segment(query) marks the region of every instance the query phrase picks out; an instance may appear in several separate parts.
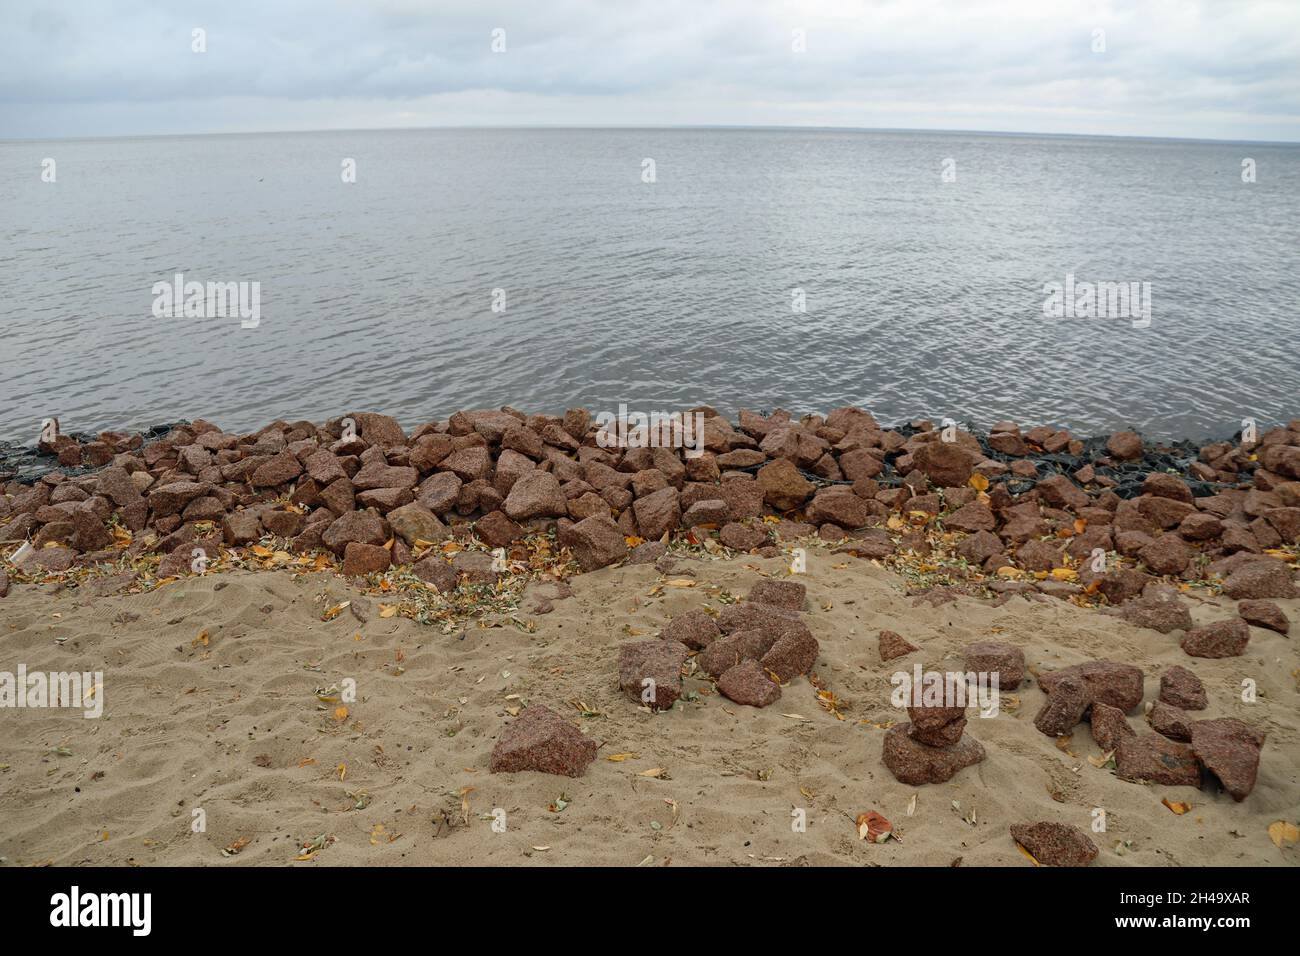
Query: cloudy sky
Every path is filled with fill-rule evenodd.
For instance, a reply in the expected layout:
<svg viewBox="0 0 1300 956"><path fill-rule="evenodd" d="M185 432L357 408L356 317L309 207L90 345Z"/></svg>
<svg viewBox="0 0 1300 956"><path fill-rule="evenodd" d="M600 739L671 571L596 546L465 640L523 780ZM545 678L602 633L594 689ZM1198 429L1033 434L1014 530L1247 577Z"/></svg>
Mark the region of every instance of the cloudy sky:
<svg viewBox="0 0 1300 956"><path fill-rule="evenodd" d="M0 138L464 125L786 125L997 130L1300 141L1300 0L544 0L219 0L5 0L0 35ZM206 52L193 52L195 28L206 31ZM493 52L493 30L504 30L504 52Z"/></svg>

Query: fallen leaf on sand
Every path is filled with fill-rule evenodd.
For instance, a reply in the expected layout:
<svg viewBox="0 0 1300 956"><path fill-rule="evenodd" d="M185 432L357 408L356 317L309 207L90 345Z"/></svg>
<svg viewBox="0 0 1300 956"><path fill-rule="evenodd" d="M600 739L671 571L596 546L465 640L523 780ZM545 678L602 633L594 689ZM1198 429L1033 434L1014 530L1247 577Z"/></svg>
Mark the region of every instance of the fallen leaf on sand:
<svg viewBox="0 0 1300 956"><path fill-rule="evenodd" d="M1187 813L1192 808L1190 804L1183 802L1172 802L1166 797L1160 802L1177 815L1182 815Z"/></svg>
<svg viewBox="0 0 1300 956"><path fill-rule="evenodd" d="M868 811L859 815L856 819L856 823L860 840L866 839L874 843L882 843L888 840L892 834L892 824L882 815L874 811Z"/></svg>
<svg viewBox="0 0 1300 956"><path fill-rule="evenodd" d="M1295 843L1300 840L1300 828L1293 824L1286 821L1278 820L1268 826L1268 835L1276 847L1282 849L1284 843Z"/></svg>

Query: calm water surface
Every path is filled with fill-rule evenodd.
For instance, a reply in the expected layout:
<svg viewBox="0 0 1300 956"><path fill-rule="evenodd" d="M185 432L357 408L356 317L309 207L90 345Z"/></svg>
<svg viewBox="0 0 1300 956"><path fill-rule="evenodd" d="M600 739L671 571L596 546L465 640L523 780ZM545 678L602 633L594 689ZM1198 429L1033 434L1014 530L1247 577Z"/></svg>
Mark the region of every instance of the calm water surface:
<svg viewBox="0 0 1300 956"><path fill-rule="evenodd" d="M941 415L985 425L1004 417L1095 433L1133 424L1154 437L1229 434L1247 415L1264 422L1300 416L1300 147L937 133L708 130L449 130L0 142L1 438L35 440L41 418L57 414L66 430L132 429L181 418L207 417L230 429L253 429L276 418L321 420L352 409L386 410L409 426L464 408L513 404L529 411L677 408L707 401L722 409L786 407L799 412L860 403L886 421ZM155 319L152 286L178 272L197 280L261 282L261 325L244 330L237 319ZM1136 330L1127 319L1045 319L1043 286L1071 273L1080 281L1149 281L1152 325ZM357 160L357 183L340 181L343 158ZM1256 160L1257 183L1241 182L1242 158ZM44 158L56 159L57 182L40 181ZM642 159L654 158L657 182L642 183ZM506 311L492 312L492 289L505 290ZM956 182L941 181L944 159L955 160ZM793 289L806 295L807 312L792 312Z"/></svg>

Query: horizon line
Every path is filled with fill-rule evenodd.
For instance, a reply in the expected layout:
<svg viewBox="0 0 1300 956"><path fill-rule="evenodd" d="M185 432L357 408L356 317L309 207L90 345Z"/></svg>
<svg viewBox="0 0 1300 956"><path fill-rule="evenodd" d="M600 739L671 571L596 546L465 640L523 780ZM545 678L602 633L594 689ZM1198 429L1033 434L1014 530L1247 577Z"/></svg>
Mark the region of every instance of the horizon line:
<svg viewBox="0 0 1300 956"><path fill-rule="evenodd" d="M271 129L228 131L118 134L114 135L0 138L0 144L48 142L101 141L128 139L160 139L231 136L313 135L335 133L418 132L445 131L632 131L688 131L692 130L739 131L873 133L918 133L1074 139L1105 139L1207 144L1227 144L1286 146L1300 146L1300 140L1250 139L1227 139L1212 137L1164 136L1129 134L1048 132L1021 130L961 129L934 127L876 127L772 124L604 124L594 125L572 124L451 124L447 125L355 127L330 127L315 129Z"/></svg>

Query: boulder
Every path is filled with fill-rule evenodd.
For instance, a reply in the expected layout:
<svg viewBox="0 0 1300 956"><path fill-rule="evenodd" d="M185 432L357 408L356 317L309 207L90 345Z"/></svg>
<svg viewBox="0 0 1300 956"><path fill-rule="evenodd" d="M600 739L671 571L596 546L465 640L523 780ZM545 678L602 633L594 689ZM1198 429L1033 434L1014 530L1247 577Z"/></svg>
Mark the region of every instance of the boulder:
<svg viewBox="0 0 1300 956"><path fill-rule="evenodd" d="M736 703L757 707L765 707L781 697L781 686L769 678L762 665L752 659L747 659L725 670L717 682L718 690L725 696Z"/></svg>
<svg viewBox="0 0 1300 956"><path fill-rule="evenodd" d="M431 510L417 503L410 503L394 509L385 516L393 531L405 541L408 546L415 547L417 540L432 544L441 541L450 535L449 529Z"/></svg>
<svg viewBox="0 0 1300 956"><path fill-rule="evenodd" d="M1194 721L1191 726L1191 750L1197 759L1217 778L1237 802L1244 800L1255 786L1264 735L1235 718Z"/></svg>
<svg viewBox="0 0 1300 956"><path fill-rule="evenodd" d="M1090 717L1090 728L1093 739L1103 751L1114 751L1122 738L1135 735L1135 732L1129 723L1123 711L1104 703L1097 702L1092 705Z"/></svg>
<svg viewBox="0 0 1300 956"><path fill-rule="evenodd" d="M878 637L879 654L883 662L915 652L918 648L893 631L881 630Z"/></svg>
<svg viewBox="0 0 1300 956"><path fill-rule="evenodd" d="M806 602L806 587L803 583L787 580L765 579L752 586L747 596L747 601L798 611L803 609Z"/></svg>
<svg viewBox="0 0 1300 956"><path fill-rule="evenodd" d="M1223 593L1228 597L1236 600L1249 599L1288 599L1297 597L1297 591L1292 579L1292 573L1288 565L1280 561L1262 559L1245 563L1230 574L1223 582Z"/></svg>
<svg viewBox="0 0 1300 956"><path fill-rule="evenodd" d="M520 521L535 518L558 517L566 515L568 511L567 502L557 478L549 472L533 470L522 474L514 483L504 501L503 510L511 520Z"/></svg>
<svg viewBox="0 0 1300 956"><path fill-rule="evenodd" d="M532 771L579 777L596 757L597 743L587 737L575 726L544 706L535 704L528 707L511 723L506 726L492 751L489 768L491 773Z"/></svg>
<svg viewBox="0 0 1300 956"><path fill-rule="evenodd" d="M1077 675L1065 675L1055 681L1052 689L1034 721L1035 725L1041 732L1050 736L1057 736L1069 733L1082 719L1092 702L1083 679Z"/></svg>
<svg viewBox="0 0 1300 956"><path fill-rule="evenodd" d="M1194 754L1189 746L1153 733L1122 737L1117 744L1115 755L1117 774L1120 778L1132 782L1149 782L1169 786L1185 785L1195 787L1200 784L1200 769Z"/></svg>
<svg viewBox="0 0 1300 956"><path fill-rule="evenodd" d="M661 640L678 642L693 650L702 650L706 648L720 637L720 632L713 618L701 610L693 610L674 616L660 632Z"/></svg>
<svg viewBox="0 0 1300 956"><path fill-rule="evenodd" d="M1262 600L1245 600L1238 603L1238 615L1249 624L1272 630L1285 636L1289 630L1289 619L1279 606L1273 602Z"/></svg>
<svg viewBox="0 0 1300 956"><path fill-rule="evenodd" d="M1222 658L1242 655L1249 641L1249 625L1240 618L1232 618L1193 628L1186 633L1181 642L1184 652L1191 656L1206 658Z"/></svg>
<svg viewBox="0 0 1300 956"><path fill-rule="evenodd" d="M628 550L623 532L608 515L594 515L578 522L564 532L564 541L572 550L576 560L584 571L593 571L607 566L625 558Z"/></svg>
<svg viewBox="0 0 1300 956"><path fill-rule="evenodd" d="M619 649L618 668L620 688L630 699L656 710L669 709L681 695L681 668L690 653L687 646L677 641L663 640L649 640L622 644Z"/></svg>
<svg viewBox="0 0 1300 956"><path fill-rule="evenodd" d="M885 735L882 758L887 768L900 782L910 785L946 782L962 769L982 761L985 756L985 749L970 736L963 736L954 745L943 747L931 747L914 739L910 733L911 723L902 723L889 728Z"/></svg>
<svg viewBox="0 0 1300 956"><path fill-rule="evenodd" d="M1200 710L1208 707L1208 699L1202 681L1188 670L1175 664L1161 676L1159 695L1158 699L1174 707L1186 710Z"/></svg>
<svg viewBox="0 0 1300 956"><path fill-rule="evenodd" d="M1019 648L1011 645L995 642L976 642L966 646L964 650L964 661L966 670L971 672L998 675L998 685L1000 692L1016 689L1024 678L1025 668L1025 659L1023 651Z"/></svg>
<svg viewBox="0 0 1300 956"><path fill-rule="evenodd" d="M1060 823L1043 821L1031 824L1011 824L1009 829L1013 839L1028 851L1038 863L1056 867L1086 867L1098 854L1098 849L1091 839L1080 828Z"/></svg>
<svg viewBox="0 0 1300 956"><path fill-rule="evenodd" d="M1091 700L1106 703L1126 713L1130 712L1141 703L1143 696L1143 673L1136 666L1101 660L1088 662L1041 674L1039 680L1041 688L1050 696L1063 679L1074 677L1081 679Z"/></svg>
<svg viewBox="0 0 1300 956"><path fill-rule="evenodd" d="M785 683L800 675L808 673L814 665L819 651L819 644L806 627L799 626L785 630L761 658L761 664L766 670L775 675L780 682Z"/></svg>

